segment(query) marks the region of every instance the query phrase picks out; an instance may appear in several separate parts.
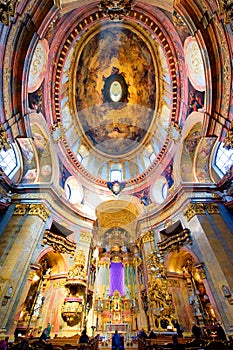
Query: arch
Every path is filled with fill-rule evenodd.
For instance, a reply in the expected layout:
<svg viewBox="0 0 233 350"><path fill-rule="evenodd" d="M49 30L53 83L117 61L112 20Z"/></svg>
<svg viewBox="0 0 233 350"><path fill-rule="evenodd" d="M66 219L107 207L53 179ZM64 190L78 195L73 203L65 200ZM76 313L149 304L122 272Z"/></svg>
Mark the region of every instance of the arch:
<svg viewBox="0 0 233 350"><path fill-rule="evenodd" d="M38 256L36 260L36 261L39 265L40 263L43 259L47 261L48 265L48 266L51 270L52 274L56 274L67 273L69 265L68 261L67 260L64 255L58 252L54 251L52 247L45 248Z"/></svg>

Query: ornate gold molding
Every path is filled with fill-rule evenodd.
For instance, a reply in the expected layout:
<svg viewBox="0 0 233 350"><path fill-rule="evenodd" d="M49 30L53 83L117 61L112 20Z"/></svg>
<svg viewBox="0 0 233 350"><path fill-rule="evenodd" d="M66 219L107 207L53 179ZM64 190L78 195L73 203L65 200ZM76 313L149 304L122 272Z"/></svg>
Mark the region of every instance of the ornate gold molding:
<svg viewBox="0 0 233 350"><path fill-rule="evenodd" d="M4 129L4 127L1 123L0 128L0 151L2 150L7 151L5 150L10 149L10 146L9 141L7 137L7 133Z"/></svg>
<svg viewBox="0 0 233 350"><path fill-rule="evenodd" d="M232 121L230 127L227 131L227 133L224 141L225 147L225 148L229 149L233 149L233 123Z"/></svg>
<svg viewBox="0 0 233 350"><path fill-rule="evenodd" d="M134 0L124 0L126 1L118 0L113 0L115 1L109 0L101 0L98 6L99 10L103 12L105 16L109 16L111 20L120 20L125 16L129 15L130 12L134 5Z"/></svg>
<svg viewBox="0 0 233 350"><path fill-rule="evenodd" d="M145 232L141 238L141 242L145 244L145 243L149 242L153 242L154 240L154 232L151 230L147 231L146 234Z"/></svg>
<svg viewBox="0 0 233 350"><path fill-rule="evenodd" d="M0 22L8 26L10 25L10 17L15 15L16 3L17 5L18 0L0 0Z"/></svg>
<svg viewBox="0 0 233 350"><path fill-rule="evenodd" d="M31 215L39 216L45 222L50 214L49 210L46 207L43 203L41 204L30 204L30 206L28 214Z"/></svg>
<svg viewBox="0 0 233 350"><path fill-rule="evenodd" d="M195 267L198 271L199 275L201 279L206 279L206 274L204 268L204 263L200 262L201 263L195 263L194 265L194 269Z"/></svg>
<svg viewBox="0 0 233 350"><path fill-rule="evenodd" d="M189 204L186 209L185 208L184 214L187 218L188 222L189 221L196 215L204 215L206 214L206 210L209 214L218 214L219 212L217 204L213 203L189 203Z"/></svg>
<svg viewBox="0 0 233 350"><path fill-rule="evenodd" d="M19 215L24 216L26 214L28 207L29 209L29 204L25 204L21 203L20 204L16 204L15 210L14 211L14 215Z"/></svg>
<svg viewBox="0 0 233 350"><path fill-rule="evenodd" d="M66 237L64 237L60 235L54 233L49 230L45 230L43 238L42 245L43 245L47 244L52 246L54 250L59 252L62 253L67 253L71 255L72 256L74 255L76 247L76 243L72 242Z"/></svg>
<svg viewBox="0 0 233 350"><path fill-rule="evenodd" d="M207 210L209 214L218 214L219 212L219 210L217 204L213 203L206 203L208 204L204 204L205 209Z"/></svg>
<svg viewBox="0 0 233 350"><path fill-rule="evenodd" d="M219 10L219 14L224 17L224 23L227 24L231 23L233 20L233 1L231 0L218 0Z"/></svg>
<svg viewBox="0 0 233 350"><path fill-rule="evenodd" d="M196 215L203 215L205 214L205 210L204 209L203 204L199 203L189 203L189 204L185 211L184 210L184 215L186 216L188 221L189 221Z"/></svg>
<svg viewBox="0 0 233 350"><path fill-rule="evenodd" d="M158 243L157 244L160 251L167 251L165 252L179 250L181 246L183 246L187 244L191 244L192 243L191 238L190 230L186 228L183 231L177 234L171 236Z"/></svg>

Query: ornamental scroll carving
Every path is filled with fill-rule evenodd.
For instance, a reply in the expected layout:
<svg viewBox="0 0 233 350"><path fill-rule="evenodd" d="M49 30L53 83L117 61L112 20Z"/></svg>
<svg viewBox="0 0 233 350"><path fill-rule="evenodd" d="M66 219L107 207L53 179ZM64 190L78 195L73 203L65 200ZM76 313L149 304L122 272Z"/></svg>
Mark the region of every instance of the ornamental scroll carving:
<svg viewBox="0 0 233 350"><path fill-rule="evenodd" d="M10 0L6 1L4 0L0 0L0 22L8 26L10 25L10 17L15 15L16 3L17 5L18 0Z"/></svg>
<svg viewBox="0 0 233 350"><path fill-rule="evenodd" d="M43 203L41 204L32 204L18 203L20 204L16 204L15 208L14 215L19 215L23 216L27 214L25 213L28 213L28 215L32 215L39 216L45 222L50 214L50 212L49 211Z"/></svg>
<svg viewBox="0 0 233 350"><path fill-rule="evenodd" d="M34 215L39 216L45 222L50 214L49 210L46 208L44 204L30 204L29 209L28 215Z"/></svg>
<svg viewBox="0 0 233 350"><path fill-rule="evenodd" d="M168 252L169 251L175 251L181 249L179 248L187 244L192 244L190 230L186 228L184 230L174 235L172 235L169 237L158 243L157 244L160 252L164 251Z"/></svg>
<svg viewBox="0 0 233 350"><path fill-rule="evenodd" d="M134 1L132 0L101 0L99 6L98 4L99 10L103 12L105 16L109 16L111 20L120 20L125 16L129 15L130 12L134 5Z"/></svg>
<svg viewBox="0 0 233 350"><path fill-rule="evenodd" d="M224 18L224 23L227 24L231 23L233 20L233 4L232 0L218 0L219 12L220 16L223 16Z"/></svg>
<svg viewBox="0 0 233 350"><path fill-rule="evenodd" d="M74 278L81 278L85 279L87 278L85 268L85 262L86 258L84 253L83 250L80 249L77 253L74 259L74 266L73 266L69 269L68 276L67 280Z"/></svg>

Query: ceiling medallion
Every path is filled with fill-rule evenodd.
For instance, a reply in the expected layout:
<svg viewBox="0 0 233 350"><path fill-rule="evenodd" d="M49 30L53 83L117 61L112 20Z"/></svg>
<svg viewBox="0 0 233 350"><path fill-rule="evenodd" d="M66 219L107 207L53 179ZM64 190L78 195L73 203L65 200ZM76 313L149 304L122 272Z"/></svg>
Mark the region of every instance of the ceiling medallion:
<svg viewBox="0 0 233 350"><path fill-rule="evenodd" d="M111 20L120 20L125 16L129 15L130 12L133 7L134 3L134 0L101 0L99 6L98 4L99 10L103 12L105 16L109 16Z"/></svg>
<svg viewBox="0 0 233 350"><path fill-rule="evenodd" d="M114 181L112 182L107 182L107 187L111 190L113 194L117 196L124 188L126 184L127 183L123 182Z"/></svg>

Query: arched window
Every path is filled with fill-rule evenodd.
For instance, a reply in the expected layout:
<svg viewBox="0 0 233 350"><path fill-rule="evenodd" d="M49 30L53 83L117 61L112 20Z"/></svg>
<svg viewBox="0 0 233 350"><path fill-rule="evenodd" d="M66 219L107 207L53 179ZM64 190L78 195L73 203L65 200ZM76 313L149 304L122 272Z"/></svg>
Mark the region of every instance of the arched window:
<svg viewBox="0 0 233 350"><path fill-rule="evenodd" d="M14 147L11 145L9 149L5 150L2 149L0 152L0 165L4 173L11 178L12 178L14 173L15 173L14 170L16 170L18 164L16 155Z"/></svg>
<svg viewBox="0 0 233 350"><path fill-rule="evenodd" d="M221 176L222 175L226 174L229 169L233 164L233 150L231 149L227 150L229 149L224 148L224 143L220 143L217 149L215 156L214 165L217 169L218 173L220 172Z"/></svg>

